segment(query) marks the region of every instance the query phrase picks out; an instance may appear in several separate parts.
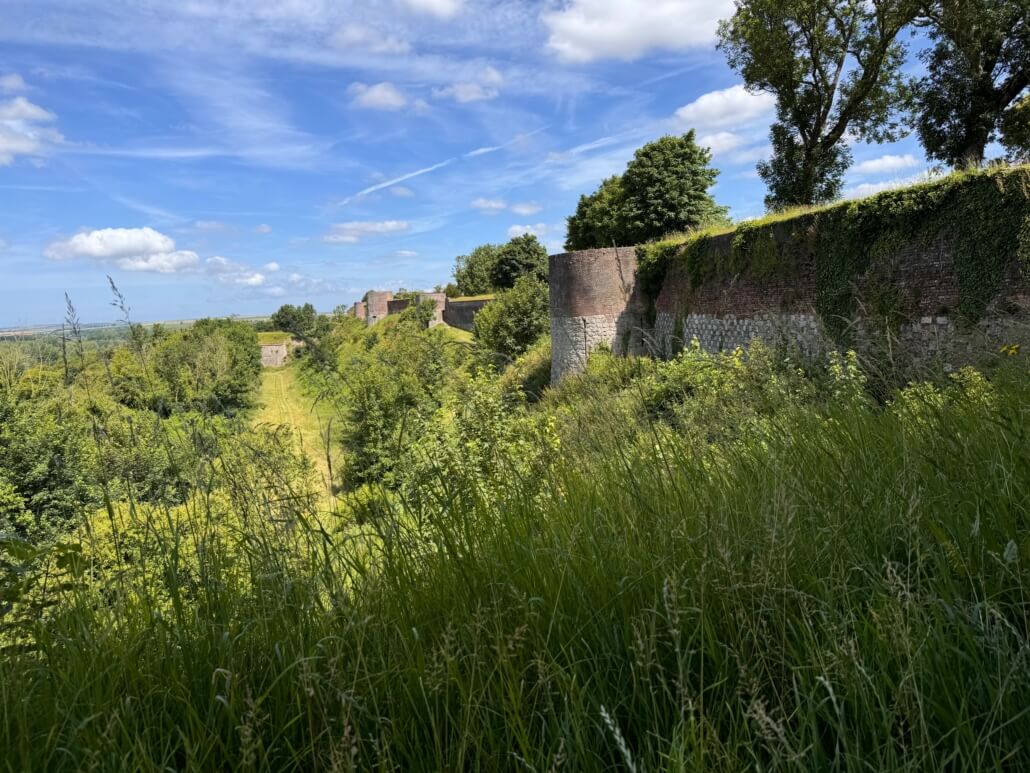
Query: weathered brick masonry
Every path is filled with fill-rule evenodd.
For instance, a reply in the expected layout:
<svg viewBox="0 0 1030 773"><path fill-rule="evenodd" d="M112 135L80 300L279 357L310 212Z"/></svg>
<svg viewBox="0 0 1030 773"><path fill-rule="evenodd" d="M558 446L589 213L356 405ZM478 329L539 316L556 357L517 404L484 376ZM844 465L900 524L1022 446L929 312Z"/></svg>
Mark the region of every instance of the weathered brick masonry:
<svg viewBox="0 0 1030 773"><path fill-rule="evenodd" d="M550 311L552 346L552 376L555 380L563 374L584 368L589 352L603 344L622 354L643 352L643 320L645 301L637 281L637 264L634 248L610 248L550 256Z"/></svg>
<svg viewBox="0 0 1030 773"><path fill-rule="evenodd" d="M732 350L758 339L793 347L808 355L818 355L835 345L828 333L827 321L817 311L819 255L793 242L788 228L775 228L779 254L792 254L791 270L758 276L749 272L706 279L694 287L685 261L673 260L653 305L653 324L637 276L635 248L595 250L552 256L550 278L552 342L552 381L583 369L589 351L605 344L617 353L642 352L662 357L695 338L706 351ZM890 287L900 320L895 330L898 343L924 356L953 356L958 359L985 340L1001 341L1030 307L1030 286L1014 254L985 316L972 329L956 322L961 297L953 244L945 237L927 241L904 244L852 280L857 307L851 319L834 321L849 331L854 346L871 345L880 328L871 298L878 288ZM730 259L734 233L712 237L705 249L714 261Z"/></svg>
<svg viewBox="0 0 1030 773"><path fill-rule="evenodd" d="M366 295L365 299L366 311L366 320L370 326L389 315L388 303L393 299L393 293L389 291L369 291Z"/></svg>

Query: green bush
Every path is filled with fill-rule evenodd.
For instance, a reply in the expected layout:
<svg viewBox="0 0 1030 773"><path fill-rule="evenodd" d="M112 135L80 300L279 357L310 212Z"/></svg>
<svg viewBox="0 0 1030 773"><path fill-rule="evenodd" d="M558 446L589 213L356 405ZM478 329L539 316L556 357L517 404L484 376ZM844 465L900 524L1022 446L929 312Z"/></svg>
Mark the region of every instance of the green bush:
<svg viewBox="0 0 1030 773"><path fill-rule="evenodd" d="M549 330L549 295L547 286L533 277L523 276L518 279L512 289L499 294L495 300L478 311L474 319L475 337L493 351L510 360L520 355Z"/></svg>

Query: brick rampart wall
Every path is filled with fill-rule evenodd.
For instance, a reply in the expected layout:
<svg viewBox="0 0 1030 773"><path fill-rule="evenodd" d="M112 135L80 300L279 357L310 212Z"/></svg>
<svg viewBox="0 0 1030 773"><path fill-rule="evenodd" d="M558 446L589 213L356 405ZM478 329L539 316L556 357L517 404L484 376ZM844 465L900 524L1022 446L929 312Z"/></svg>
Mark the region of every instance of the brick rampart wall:
<svg viewBox="0 0 1030 773"><path fill-rule="evenodd" d="M778 253L792 255L789 271L750 272L706 278L695 287L685 261L673 259L651 310L636 281L635 249L585 251L551 256L552 380L583 369L589 350L608 344L616 353L642 351L663 357L696 339L707 352L745 347L756 339L792 347L807 355L817 356L840 343L832 339L828 327L847 330L850 343L858 348L878 346L885 338L886 325L877 318L875 293L886 287L892 292L893 336L912 356L962 359L975 346L1004 340L1030 312L1030 285L1014 254L986 314L974 327L957 322L961 295L953 243L944 238L902 244L890 254L871 263L872 268L852 280L856 308L849 319L825 320L818 311L818 258L813 249L793 242L787 228L775 230ZM704 255L716 265L730 260L733 233L710 238Z"/></svg>
<svg viewBox="0 0 1030 773"><path fill-rule="evenodd" d="M470 332L474 332L474 319L479 310L492 301L491 299L460 301L448 300L443 311L443 321L450 326Z"/></svg>
<svg viewBox="0 0 1030 773"><path fill-rule="evenodd" d="M387 302L388 315L397 314L409 307L412 302L410 298L404 298L400 299L393 299Z"/></svg>

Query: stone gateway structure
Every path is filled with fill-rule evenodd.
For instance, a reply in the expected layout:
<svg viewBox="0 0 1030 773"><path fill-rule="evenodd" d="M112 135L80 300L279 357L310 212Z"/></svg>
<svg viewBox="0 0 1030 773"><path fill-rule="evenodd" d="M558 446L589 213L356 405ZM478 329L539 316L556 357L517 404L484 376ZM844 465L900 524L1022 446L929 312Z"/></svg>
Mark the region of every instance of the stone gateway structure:
<svg viewBox="0 0 1030 773"><path fill-rule="evenodd" d="M261 344L261 362L263 367L281 367L285 365L289 352L289 347L287 343L281 343L277 344Z"/></svg>
<svg viewBox="0 0 1030 773"><path fill-rule="evenodd" d="M705 351L734 350L758 339L816 357L833 347L875 348L888 339L917 358L936 357L957 364L976 351L1010 341L1030 315L1030 167L960 176L790 218L737 226L735 231L691 239L684 243L585 251L550 257L552 381L583 369L590 351L602 345L617 353L668 356L695 339Z"/></svg>

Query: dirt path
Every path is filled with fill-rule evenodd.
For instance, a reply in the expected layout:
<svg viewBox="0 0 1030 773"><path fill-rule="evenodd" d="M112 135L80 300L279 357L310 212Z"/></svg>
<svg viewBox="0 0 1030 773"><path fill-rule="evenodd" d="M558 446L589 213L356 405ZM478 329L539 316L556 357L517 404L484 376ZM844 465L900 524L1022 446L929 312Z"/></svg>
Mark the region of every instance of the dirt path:
<svg viewBox="0 0 1030 773"><path fill-rule="evenodd" d="M255 424L285 425L292 428L302 451L312 462L322 482L327 499L331 504L330 481L330 459L333 471L340 470L341 459L334 437L330 437L330 458L326 456L326 429L332 427L331 416L307 395L297 373L297 366L292 364L282 368L267 368L263 370L259 396L259 406L254 419Z"/></svg>

